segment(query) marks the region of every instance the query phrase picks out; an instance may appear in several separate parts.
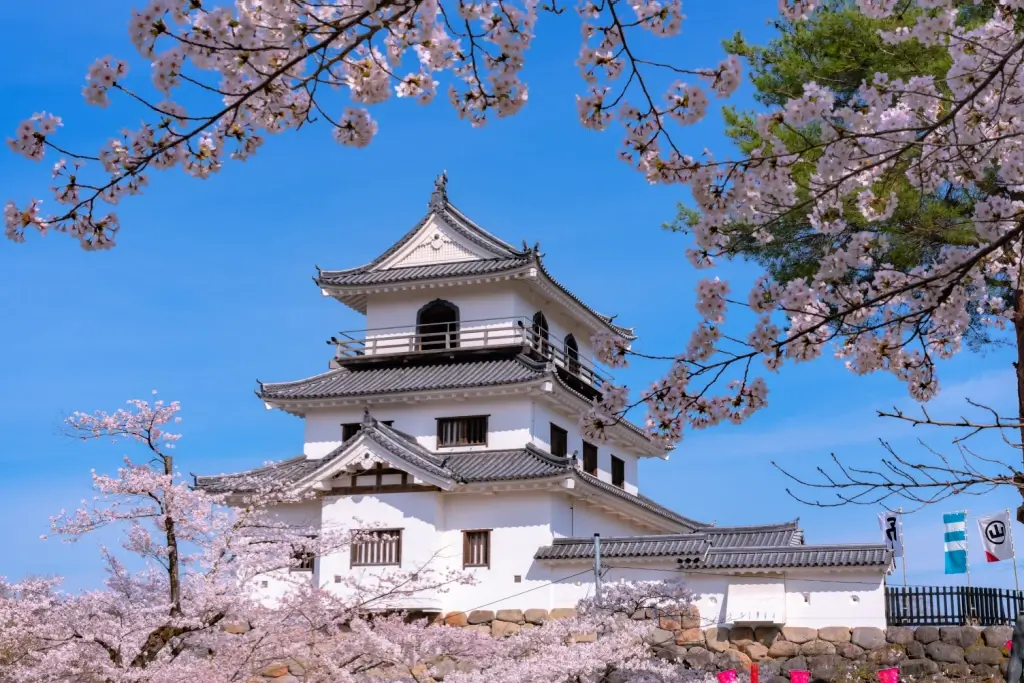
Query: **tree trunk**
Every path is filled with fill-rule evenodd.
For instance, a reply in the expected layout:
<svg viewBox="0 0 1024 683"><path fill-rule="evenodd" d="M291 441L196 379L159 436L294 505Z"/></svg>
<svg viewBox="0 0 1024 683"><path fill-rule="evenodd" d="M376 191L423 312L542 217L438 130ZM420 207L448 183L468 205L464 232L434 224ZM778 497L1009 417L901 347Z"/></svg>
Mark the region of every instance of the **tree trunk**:
<svg viewBox="0 0 1024 683"><path fill-rule="evenodd" d="M173 473L173 457L166 455L162 456L165 473L168 477L168 487L164 492L164 505L166 542L168 551L168 564L169 588L171 607L171 616L181 616L181 593L179 559L179 555L175 530L175 526L168 503L168 499Z"/></svg>

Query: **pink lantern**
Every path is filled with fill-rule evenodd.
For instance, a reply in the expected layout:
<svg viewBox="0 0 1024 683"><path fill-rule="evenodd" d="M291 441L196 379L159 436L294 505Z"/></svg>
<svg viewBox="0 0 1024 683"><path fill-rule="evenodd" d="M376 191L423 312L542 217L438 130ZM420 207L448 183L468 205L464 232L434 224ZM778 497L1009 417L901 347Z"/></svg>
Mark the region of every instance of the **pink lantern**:
<svg viewBox="0 0 1024 683"><path fill-rule="evenodd" d="M899 671L897 667L878 671L878 676L880 683L898 683L898 675Z"/></svg>
<svg viewBox="0 0 1024 683"><path fill-rule="evenodd" d="M737 676L737 672L734 670L729 670L718 673L717 676L719 683L735 683Z"/></svg>
<svg viewBox="0 0 1024 683"><path fill-rule="evenodd" d="M1005 645L1006 650L1009 651L1012 649L1012 640L1008 640Z"/></svg>
<svg viewBox="0 0 1024 683"><path fill-rule="evenodd" d="M809 683L810 677L810 672L805 670L790 670L790 677L791 683Z"/></svg>

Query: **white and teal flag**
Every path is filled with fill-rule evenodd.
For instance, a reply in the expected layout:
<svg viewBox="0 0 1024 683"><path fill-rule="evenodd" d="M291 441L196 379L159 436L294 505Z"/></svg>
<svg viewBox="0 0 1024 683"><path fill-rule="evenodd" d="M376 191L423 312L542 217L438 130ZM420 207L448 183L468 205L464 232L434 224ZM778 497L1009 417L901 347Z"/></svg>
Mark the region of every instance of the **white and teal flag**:
<svg viewBox="0 0 1024 683"><path fill-rule="evenodd" d="M966 521L966 511L946 513L943 516L945 531L944 539L945 543L945 574L966 574L968 567Z"/></svg>
<svg viewBox="0 0 1024 683"><path fill-rule="evenodd" d="M987 562L995 562L1014 559L1014 551L1011 533L1011 525L1010 514L1008 509L998 513L976 518Z"/></svg>

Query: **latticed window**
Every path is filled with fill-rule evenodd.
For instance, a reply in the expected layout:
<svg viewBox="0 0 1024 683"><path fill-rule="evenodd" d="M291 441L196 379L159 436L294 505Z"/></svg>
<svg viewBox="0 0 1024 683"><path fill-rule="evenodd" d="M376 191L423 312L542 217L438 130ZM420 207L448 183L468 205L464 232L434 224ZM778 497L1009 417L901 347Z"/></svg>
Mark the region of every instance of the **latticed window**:
<svg viewBox="0 0 1024 683"><path fill-rule="evenodd" d="M437 418L437 447L483 445L487 444L488 416L479 416L458 417L446 418Z"/></svg>
<svg viewBox="0 0 1024 683"><path fill-rule="evenodd" d="M357 532L358 540L352 543L351 554L351 566L401 566L401 551L402 529L387 529Z"/></svg>
<svg viewBox="0 0 1024 683"><path fill-rule="evenodd" d="M490 530L475 530L473 531L464 531L464 567L489 567L490 561Z"/></svg>

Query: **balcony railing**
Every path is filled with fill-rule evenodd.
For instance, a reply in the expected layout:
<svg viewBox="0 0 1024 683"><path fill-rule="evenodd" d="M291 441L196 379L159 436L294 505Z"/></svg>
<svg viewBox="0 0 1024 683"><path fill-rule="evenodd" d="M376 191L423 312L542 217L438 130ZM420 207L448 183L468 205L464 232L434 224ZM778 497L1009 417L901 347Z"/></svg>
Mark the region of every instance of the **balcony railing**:
<svg viewBox="0 0 1024 683"><path fill-rule="evenodd" d="M529 318L502 318L425 324L411 328L407 326L343 332L327 341L336 347L336 359L340 361L359 357L403 354L448 353L456 349L477 349L489 347L523 346L538 360L549 359L564 373L594 388L598 388L611 381L611 377L599 371L592 361L567 348L562 340L545 337L544 332L535 330Z"/></svg>

